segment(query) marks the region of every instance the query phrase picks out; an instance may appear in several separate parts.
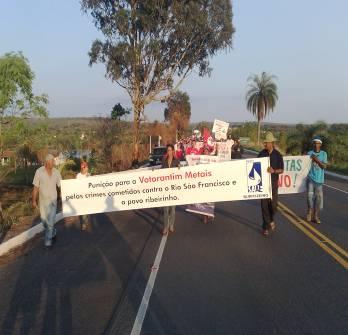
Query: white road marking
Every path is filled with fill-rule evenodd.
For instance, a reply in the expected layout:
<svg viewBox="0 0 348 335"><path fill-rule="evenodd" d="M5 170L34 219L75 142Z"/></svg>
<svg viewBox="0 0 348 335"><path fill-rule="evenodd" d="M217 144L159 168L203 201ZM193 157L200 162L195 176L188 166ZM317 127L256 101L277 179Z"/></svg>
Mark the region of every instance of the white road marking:
<svg viewBox="0 0 348 335"><path fill-rule="evenodd" d="M342 192L346 194L348 194L348 192L332 186L325 184L323 185L325 186L332 189Z"/></svg>
<svg viewBox="0 0 348 335"><path fill-rule="evenodd" d="M147 284L140 306L132 328L131 335L139 335L141 331L151 296L157 274L159 270L160 264L167 239L167 235L164 235L162 238L153 266L152 266L150 275Z"/></svg>

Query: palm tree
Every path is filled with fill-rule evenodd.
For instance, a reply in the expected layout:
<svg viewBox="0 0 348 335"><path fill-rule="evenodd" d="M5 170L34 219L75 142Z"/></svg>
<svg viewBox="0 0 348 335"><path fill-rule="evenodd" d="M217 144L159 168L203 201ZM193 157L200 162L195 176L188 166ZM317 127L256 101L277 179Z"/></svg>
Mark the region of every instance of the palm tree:
<svg viewBox="0 0 348 335"><path fill-rule="evenodd" d="M247 80L249 83L249 89L246 95L247 104L247 108L253 115L257 117L258 125L258 146L260 141L260 126L261 122L274 108L278 99L277 91L277 87L273 80L277 78L273 75L269 75L265 72L262 72L261 76L255 75L250 76Z"/></svg>

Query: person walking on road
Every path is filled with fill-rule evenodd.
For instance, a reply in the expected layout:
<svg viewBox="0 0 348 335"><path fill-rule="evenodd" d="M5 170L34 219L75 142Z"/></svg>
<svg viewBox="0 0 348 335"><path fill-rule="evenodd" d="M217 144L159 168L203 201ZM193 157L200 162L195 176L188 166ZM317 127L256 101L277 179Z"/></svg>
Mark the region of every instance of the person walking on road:
<svg viewBox="0 0 348 335"><path fill-rule="evenodd" d="M164 228L162 232L163 235L167 235L168 231L173 232L174 232L175 215L175 206L167 206L165 207L164 208ZM165 156L162 161L162 165L161 168L173 168L180 167L180 163L178 159L175 157L174 152L174 147L172 144L168 144L167 147L167 152Z"/></svg>
<svg viewBox="0 0 348 335"><path fill-rule="evenodd" d="M309 151L308 154L311 158L311 167L308 175L307 182L307 205L308 209L306 218L308 222L314 221L315 223L320 224L321 222L319 214L320 211L323 207L323 190L322 186L324 182L324 175L327 163L327 153L321 149L322 141L320 137L314 137L312 141L313 143L313 150Z"/></svg>
<svg viewBox="0 0 348 335"><path fill-rule="evenodd" d="M263 219L262 231L263 235L268 236L270 230L275 231L275 226L274 217L277 210L278 196L278 188L279 174L282 174L284 170L284 165L283 158L280 152L274 148L274 143L276 140L271 132L267 132L264 142L264 149L259 153L258 157L270 157L270 165L267 169L267 172L271 174L272 199L262 199L261 202L262 217Z"/></svg>
<svg viewBox="0 0 348 335"><path fill-rule="evenodd" d="M60 187L61 176L58 170L54 166L54 155L48 154L45 159L45 165L36 170L33 181L32 204L35 209L39 207L41 220L45 229L45 241L44 243L46 247L52 247L52 239L56 237L55 219L57 208L57 199L58 195L57 191ZM37 199L39 195L39 205L38 207Z"/></svg>
<svg viewBox="0 0 348 335"><path fill-rule="evenodd" d="M239 137L235 138L234 143L232 146L231 151L231 159L242 159L242 154L243 156L244 150L242 146L241 146L239 138L237 138Z"/></svg>
<svg viewBox="0 0 348 335"><path fill-rule="evenodd" d="M215 204L213 203L206 203L202 205L206 205L210 209L212 213L209 213L212 215L204 215L203 213L203 223L207 224L209 223L213 223L214 217L214 212ZM204 146L203 149L203 155L210 155L210 151L208 146Z"/></svg>
<svg viewBox="0 0 348 335"><path fill-rule="evenodd" d="M82 179L86 178L90 176L89 170L87 162L83 161L82 160L80 167L80 172L77 174L76 179ZM89 221L89 216L87 215L82 215L81 217L80 215L80 220L81 230L84 231L88 229Z"/></svg>

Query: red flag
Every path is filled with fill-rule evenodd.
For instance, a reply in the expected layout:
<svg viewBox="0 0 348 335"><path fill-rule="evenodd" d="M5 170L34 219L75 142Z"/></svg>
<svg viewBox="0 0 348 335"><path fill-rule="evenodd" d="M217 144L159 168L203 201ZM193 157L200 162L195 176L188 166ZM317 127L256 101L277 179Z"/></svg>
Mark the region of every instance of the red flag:
<svg viewBox="0 0 348 335"><path fill-rule="evenodd" d="M211 135L210 132L208 128L204 128L203 131L203 137L204 143L208 143L208 138L212 136Z"/></svg>
<svg viewBox="0 0 348 335"><path fill-rule="evenodd" d="M214 146L213 139L211 135L210 130L206 128L204 128L203 131L203 136L204 144L208 146L210 151L211 150L215 147Z"/></svg>

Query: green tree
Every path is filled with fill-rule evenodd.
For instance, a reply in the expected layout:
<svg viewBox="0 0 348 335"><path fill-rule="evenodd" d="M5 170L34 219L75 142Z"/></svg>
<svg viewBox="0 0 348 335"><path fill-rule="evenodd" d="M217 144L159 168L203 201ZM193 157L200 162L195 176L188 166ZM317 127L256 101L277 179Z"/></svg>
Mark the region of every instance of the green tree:
<svg viewBox="0 0 348 335"><path fill-rule="evenodd" d="M23 118L27 118L33 115L38 116L47 116L48 113L46 107L48 103L48 96L44 94L40 96L33 95L32 84L35 76L30 67L28 60L24 57L22 53L8 53L0 57L0 154L3 150L2 126L6 124L10 126L15 119L19 117Z"/></svg>
<svg viewBox="0 0 348 335"><path fill-rule="evenodd" d="M104 0L81 0L82 10L92 15L96 27L103 33L105 41L95 40L89 53L90 59L90 65L100 62L106 65L106 76L126 90L130 97L132 102L134 117L133 128L133 159L138 159L139 153L139 136L141 118L144 114L144 107L153 101L166 101L195 68L200 76L209 75L211 71L209 64L209 58L217 54L217 52L231 47L234 29L232 23L232 6L230 0L188 0L184 1L174 0L170 1L164 0L120 0L116 1Z"/></svg>
<svg viewBox="0 0 348 335"><path fill-rule="evenodd" d="M121 124L119 121L108 118L100 118L96 131L96 136L99 140L97 145L98 151L98 161L104 165L104 172L111 172L113 167L112 154L112 148L114 144L119 144L122 142L124 135L121 129Z"/></svg>
<svg viewBox="0 0 348 335"><path fill-rule="evenodd" d="M124 108L120 103L117 103L113 108L111 112L111 118L114 120L121 120L122 117L126 115L130 114L130 110L128 108Z"/></svg>
<svg viewBox="0 0 348 335"><path fill-rule="evenodd" d="M165 121L169 121L171 125L175 130L177 135L180 137L182 137L184 131L188 126L191 115L191 106L189 97L187 93L178 91L170 97L167 101L167 106L164 111L164 117Z"/></svg>
<svg viewBox="0 0 348 335"><path fill-rule="evenodd" d="M305 153L312 149L312 140L315 135L320 135L323 139L324 144L323 149L325 150L328 145L330 145L330 141L328 138L328 127L324 122L319 122L312 125L306 125L300 124L296 125L295 129L289 131L286 142L286 152L290 154L296 155Z"/></svg>
<svg viewBox="0 0 348 335"><path fill-rule="evenodd" d="M38 158L35 152L32 151L30 146L28 144L24 144L18 148L17 151L17 155L16 155L20 160L21 167L22 165L24 169L25 179L25 184L29 184L28 164L34 163L38 163Z"/></svg>
<svg viewBox="0 0 348 335"><path fill-rule="evenodd" d="M258 146L260 143L260 129L261 123L265 118L275 107L277 100L278 100L277 87L274 81L276 78L275 76L267 74L266 72L262 72L261 76L255 75L250 76L247 80L249 83L249 88L246 95L247 109L257 118L258 126L258 131L257 140Z"/></svg>

